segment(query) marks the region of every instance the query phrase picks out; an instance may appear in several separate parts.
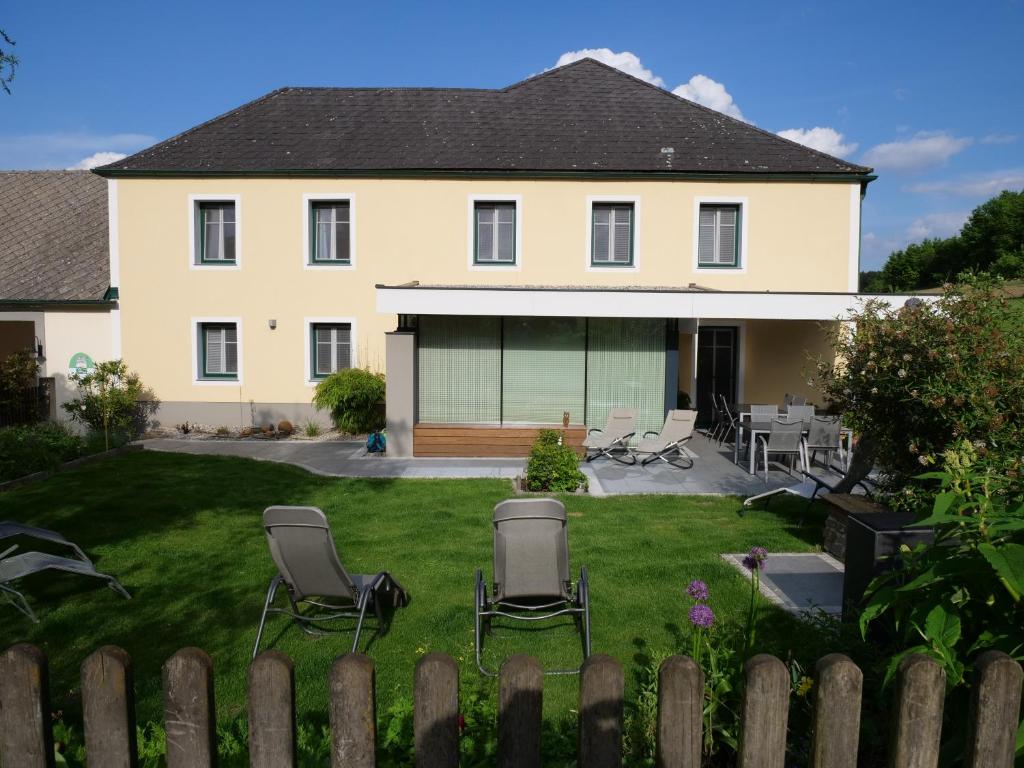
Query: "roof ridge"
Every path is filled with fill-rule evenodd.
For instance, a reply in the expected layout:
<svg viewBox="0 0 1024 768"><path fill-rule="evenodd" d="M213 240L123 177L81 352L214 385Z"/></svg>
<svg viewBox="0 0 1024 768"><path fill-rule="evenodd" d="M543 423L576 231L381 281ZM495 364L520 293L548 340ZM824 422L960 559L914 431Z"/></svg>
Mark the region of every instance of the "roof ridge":
<svg viewBox="0 0 1024 768"><path fill-rule="evenodd" d="M343 86L285 86L276 90L281 91L301 90L306 91L352 91L356 92L379 91L455 91L499 93L505 89L487 88L433 86L355 86L351 87Z"/></svg>

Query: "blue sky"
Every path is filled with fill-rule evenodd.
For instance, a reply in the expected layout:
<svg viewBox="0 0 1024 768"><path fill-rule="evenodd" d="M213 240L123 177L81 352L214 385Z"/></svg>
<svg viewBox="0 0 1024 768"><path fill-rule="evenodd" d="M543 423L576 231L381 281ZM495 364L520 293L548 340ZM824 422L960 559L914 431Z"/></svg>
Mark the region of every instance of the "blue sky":
<svg viewBox="0 0 1024 768"><path fill-rule="evenodd" d="M861 163L876 166L880 179L871 185L864 206L862 268L878 267L891 249L928 236L945 236L957 230L973 207L1003 189L1024 189L1024 80L1019 52L1024 48L1024 0L832 3L692 2L340 3L290 2L54 3L12 0L0 6L0 25L15 41L20 62L11 96L0 95L0 169L75 167L100 152L131 153L283 85L501 87L555 65L566 53L602 49L599 57L696 100Z"/></svg>

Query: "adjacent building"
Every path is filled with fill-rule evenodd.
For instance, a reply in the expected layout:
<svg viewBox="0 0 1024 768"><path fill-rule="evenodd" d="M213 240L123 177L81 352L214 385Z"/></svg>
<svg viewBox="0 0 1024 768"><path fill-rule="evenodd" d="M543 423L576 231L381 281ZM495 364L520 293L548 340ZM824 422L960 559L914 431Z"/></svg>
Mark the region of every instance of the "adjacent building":
<svg viewBox="0 0 1024 768"><path fill-rule="evenodd" d="M389 453L428 455L516 452L523 428L546 424L603 425L611 406L638 408L641 430L656 429L684 391L705 412L714 393L735 401L780 402L786 391L817 398L808 379L814 357L831 355L827 335L857 302L861 204L872 170L823 154L668 93L592 60L583 60L502 89L283 88L99 171L109 183L111 283L120 296L115 332L122 355L161 399L160 421L231 425L317 418L309 403L316 382L337 369L362 365L388 374Z"/></svg>

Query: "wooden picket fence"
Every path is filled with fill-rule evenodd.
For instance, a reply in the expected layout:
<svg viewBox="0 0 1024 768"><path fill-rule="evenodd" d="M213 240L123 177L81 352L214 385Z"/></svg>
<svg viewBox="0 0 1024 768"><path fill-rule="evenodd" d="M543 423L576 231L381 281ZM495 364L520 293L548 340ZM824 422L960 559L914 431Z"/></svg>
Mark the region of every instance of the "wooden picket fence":
<svg viewBox="0 0 1024 768"><path fill-rule="evenodd" d="M12 646L0 658L0 763L8 768L41 768L54 766L47 661L40 649L24 644ZM137 765L132 661L124 650L108 645L91 654L82 665L82 699L88 765L117 768ZM216 736L211 658L198 648L184 648L171 657L162 669L168 768L202 768L216 765ZM976 661L967 736L967 768L1012 768L1021 697L1022 669L1006 654L987 651ZM295 764L294 670L291 660L282 653L267 650L255 659L248 669L249 752L253 768L292 768ZM888 764L893 768L929 768L937 765L946 681L941 666L920 654L903 661L896 695L893 742ZM862 672L847 657L833 653L817 663L811 758L811 768L856 768L862 689ZM746 663L739 768L784 768L791 678L785 664L771 655L757 655ZM372 768L375 764L375 677L373 661L360 653L338 657L330 672L331 765L335 768ZM457 768L459 757L458 667L450 656L434 652L419 659L414 672L414 744L417 768ZM697 768L701 765L703 673L689 657L673 656L660 665L657 726L657 765L661 768ZM621 767L624 681L621 665L609 655L594 655L585 662L580 679L578 766L589 768ZM499 678L498 765L502 768L540 768L543 673L536 658L514 655L502 665Z"/></svg>

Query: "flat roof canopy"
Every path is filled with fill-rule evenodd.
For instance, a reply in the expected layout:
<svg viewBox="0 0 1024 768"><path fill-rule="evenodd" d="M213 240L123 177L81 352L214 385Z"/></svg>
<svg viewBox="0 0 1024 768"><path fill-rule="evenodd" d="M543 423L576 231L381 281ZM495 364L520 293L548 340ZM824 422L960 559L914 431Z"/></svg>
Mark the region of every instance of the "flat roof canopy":
<svg viewBox="0 0 1024 768"><path fill-rule="evenodd" d="M936 297L883 294L739 292L716 291L697 289L644 288L594 288L439 286L408 284L397 286L377 285L377 312L389 314L495 316L670 318L733 319L848 320L852 311L868 299L879 299L894 308L903 306L911 297L931 301Z"/></svg>

